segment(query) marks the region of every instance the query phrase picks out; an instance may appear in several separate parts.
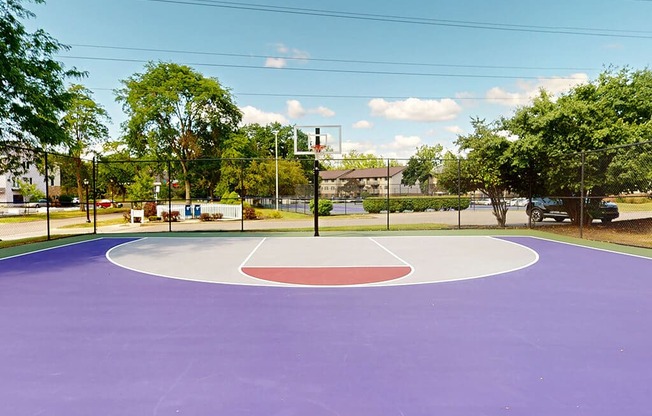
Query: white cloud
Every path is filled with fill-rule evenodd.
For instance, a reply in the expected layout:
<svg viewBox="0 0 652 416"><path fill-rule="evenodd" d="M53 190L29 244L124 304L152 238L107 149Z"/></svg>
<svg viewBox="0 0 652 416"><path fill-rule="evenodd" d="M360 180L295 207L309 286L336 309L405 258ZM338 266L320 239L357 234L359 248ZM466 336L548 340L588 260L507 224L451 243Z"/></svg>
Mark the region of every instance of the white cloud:
<svg viewBox="0 0 652 416"><path fill-rule="evenodd" d="M298 100L289 100L286 102L287 106L287 112L289 117L292 118L300 118L306 115L306 111Z"/></svg>
<svg viewBox="0 0 652 416"><path fill-rule="evenodd" d="M313 113L318 114L324 117L332 117L336 114L335 113L334 111L326 107L321 106L317 108L312 110L308 110L309 113Z"/></svg>
<svg viewBox="0 0 652 416"><path fill-rule="evenodd" d="M289 48L285 45L281 43L279 43L275 45L276 47L276 51L283 54L287 54L289 52Z"/></svg>
<svg viewBox="0 0 652 416"><path fill-rule="evenodd" d="M304 108L300 101L296 100L289 100L286 102L287 106L287 113L290 118L299 118L303 117L308 114L316 114L327 118L332 117L336 114L334 111L326 107L322 106L316 107L318 108L306 109Z"/></svg>
<svg viewBox="0 0 652 416"><path fill-rule="evenodd" d="M356 142L350 141L343 141L342 146L342 153L344 154L353 150L365 154L371 154L378 157L387 158L408 159L415 154L416 148L424 144L423 140L418 136L413 136L397 135L388 143L380 143L372 141L360 141Z"/></svg>
<svg viewBox="0 0 652 416"><path fill-rule="evenodd" d="M445 127L445 130L449 132L453 133L457 135L461 134L464 132L462 128L456 125L451 125L453 126L449 126Z"/></svg>
<svg viewBox="0 0 652 416"><path fill-rule="evenodd" d="M288 124L288 120L282 114L274 113L268 113L254 107L250 106L246 106L239 109L243 112L242 125L251 124L255 124L266 125L275 122L282 124Z"/></svg>
<svg viewBox="0 0 652 416"><path fill-rule="evenodd" d="M366 120L361 120L356 122L351 126L355 129L369 129L373 127L373 123L370 122Z"/></svg>
<svg viewBox="0 0 652 416"><path fill-rule="evenodd" d="M275 50L281 56L270 57L266 58L265 67L284 68L287 64L289 59L299 61L306 61L310 58L310 54L306 51L301 50L296 48L291 48L281 43L279 43L274 45Z"/></svg>
<svg viewBox="0 0 652 416"><path fill-rule="evenodd" d="M363 154L373 154L377 156L376 147L373 143L369 142L360 142L342 141L342 153L344 154L348 153L352 150L356 151Z"/></svg>
<svg viewBox="0 0 652 416"><path fill-rule="evenodd" d="M300 49L293 48L291 51L290 55L293 59L302 60L307 60L310 58L310 54L306 51L298 50Z"/></svg>
<svg viewBox="0 0 652 416"><path fill-rule="evenodd" d="M283 68L287 66L287 60L283 58L273 57L268 57L265 62L265 67L274 68Z"/></svg>
<svg viewBox="0 0 652 416"><path fill-rule="evenodd" d="M589 79L588 75L584 73L577 73L566 77L541 78L536 81L518 81L515 86L516 91L510 92L500 87L494 87L487 91L486 96L489 102L500 104L506 106L515 106L528 104L532 99L538 95L540 90L544 89L553 96L557 96L568 91L573 87L582 84L587 83Z"/></svg>
<svg viewBox="0 0 652 416"><path fill-rule="evenodd" d="M460 106L452 99L432 100L424 100L415 98L411 98L401 101L390 102L380 98L371 99L368 104L372 111L372 115L383 117L387 119L398 120L425 121L430 122L450 120L455 118L462 110Z"/></svg>

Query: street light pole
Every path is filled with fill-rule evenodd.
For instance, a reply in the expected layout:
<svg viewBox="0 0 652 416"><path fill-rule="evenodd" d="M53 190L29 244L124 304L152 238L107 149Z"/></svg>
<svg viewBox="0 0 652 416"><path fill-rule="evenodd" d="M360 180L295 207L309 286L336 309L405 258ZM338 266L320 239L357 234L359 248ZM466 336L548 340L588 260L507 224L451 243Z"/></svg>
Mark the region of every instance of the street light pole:
<svg viewBox="0 0 652 416"><path fill-rule="evenodd" d="M278 158L278 132L279 131L275 130L273 132L275 136L275 208L277 212L279 209L278 201L279 195L279 185Z"/></svg>
<svg viewBox="0 0 652 416"><path fill-rule="evenodd" d="M88 223L92 222L90 221L89 210L89 200L88 187L89 183L88 179L84 179L83 183L85 188L86 200L86 215L87 219L86 222Z"/></svg>

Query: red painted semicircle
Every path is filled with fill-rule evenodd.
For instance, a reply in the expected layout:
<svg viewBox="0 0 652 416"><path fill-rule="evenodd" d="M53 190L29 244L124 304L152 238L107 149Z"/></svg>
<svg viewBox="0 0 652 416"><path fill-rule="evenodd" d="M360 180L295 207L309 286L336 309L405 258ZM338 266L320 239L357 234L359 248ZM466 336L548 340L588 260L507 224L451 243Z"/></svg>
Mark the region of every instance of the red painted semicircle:
<svg viewBox="0 0 652 416"><path fill-rule="evenodd" d="M281 283L324 286L331 285L354 285L365 284L388 281L403 277L409 274L412 269L408 266L390 266L376 267L372 266L364 267L357 266L355 267L242 267L242 272L248 275L259 279Z"/></svg>

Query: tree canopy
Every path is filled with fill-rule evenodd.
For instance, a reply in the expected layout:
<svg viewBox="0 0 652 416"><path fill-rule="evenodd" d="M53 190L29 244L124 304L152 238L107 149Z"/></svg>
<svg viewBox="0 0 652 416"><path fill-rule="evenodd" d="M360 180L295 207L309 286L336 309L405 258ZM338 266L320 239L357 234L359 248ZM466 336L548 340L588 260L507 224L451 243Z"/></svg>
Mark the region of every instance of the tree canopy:
<svg viewBox="0 0 652 416"><path fill-rule="evenodd" d="M206 77L187 66L171 63L148 63L145 68L145 72L122 81L124 87L117 92L117 100L123 103L123 109L129 118L123 125L125 142L136 154L179 159L181 170L180 175L185 183L186 199L190 199L190 180L189 161L204 158L213 158L220 157L221 143L238 128L242 116L229 91L222 87L217 79Z"/></svg>
<svg viewBox="0 0 652 416"><path fill-rule="evenodd" d="M82 156L89 151L91 146L99 144L108 139L108 129L106 125L110 119L105 109L93 100L91 91L81 85L73 84L68 90L71 97L70 102L60 122L68 136L61 145L72 160L72 167L76 181L77 195L79 200L83 200L83 188L82 177L83 165Z"/></svg>
<svg viewBox="0 0 652 416"><path fill-rule="evenodd" d="M616 174L621 174L626 166L632 164L639 166L645 165L647 152L630 152L628 160L622 158L623 152L605 149L652 139L652 72L648 69L634 71L627 68L618 71L606 70L593 82L576 87L556 100L543 91L531 104L518 109L512 118L502 120L503 128L518 138L511 150L511 167L528 178L521 182L535 193L566 197L564 205L574 223L579 217L581 183L588 194L599 195L613 194L632 189L632 184L619 179ZM649 178L634 186L642 190L648 190L651 176L650 172L638 170L637 178Z"/></svg>
<svg viewBox="0 0 652 416"><path fill-rule="evenodd" d="M418 182L422 193L426 194L430 194L431 189L431 179L435 173L435 169L441 161L441 152L444 150L442 145L437 144L433 146L423 145L417 148L415 154L409 160L406 168L403 172L401 183L404 185L413 186Z"/></svg>
<svg viewBox="0 0 652 416"><path fill-rule="evenodd" d="M33 13L24 7L21 0L6 0L0 3L0 146L5 156L0 161L0 171L17 169L26 156L18 148L42 147L58 144L66 140L66 134L59 122L59 114L66 109L71 97L64 84L66 78L83 75L74 69L66 70L62 64L52 57L67 48L41 29L29 34L21 21L34 17ZM31 0L35 3L43 3L43 0Z"/></svg>

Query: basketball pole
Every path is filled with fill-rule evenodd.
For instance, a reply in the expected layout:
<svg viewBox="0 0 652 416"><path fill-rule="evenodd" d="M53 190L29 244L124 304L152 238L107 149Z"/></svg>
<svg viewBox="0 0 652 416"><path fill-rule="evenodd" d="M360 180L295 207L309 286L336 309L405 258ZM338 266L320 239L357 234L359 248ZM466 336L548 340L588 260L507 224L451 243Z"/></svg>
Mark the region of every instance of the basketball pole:
<svg viewBox="0 0 652 416"><path fill-rule="evenodd" d="M319 160L318 158L320 142L320 128L315 128L315 147L314 174L314 200L313 204L314 218L314 236L317 237L319 236L319 224L318 217L319 213L318 209L319 197Z"/></svg>

